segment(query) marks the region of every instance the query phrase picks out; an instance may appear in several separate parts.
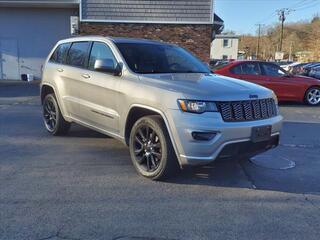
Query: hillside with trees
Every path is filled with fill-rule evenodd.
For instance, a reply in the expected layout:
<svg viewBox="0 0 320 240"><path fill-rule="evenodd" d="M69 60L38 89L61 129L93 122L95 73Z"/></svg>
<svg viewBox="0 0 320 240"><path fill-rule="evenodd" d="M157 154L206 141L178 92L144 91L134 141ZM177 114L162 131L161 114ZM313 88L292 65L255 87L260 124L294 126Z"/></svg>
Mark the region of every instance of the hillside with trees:
<svg viewBox="0 0 320 240"><path fill-rule="evenodd" d="M309 21L290 23L285 23L284 29L282 50L284 53L284 58L287 59L291 58L292 59L302 61L320 61L320 19L318 15ZM275 52L279 50L281 28L279 24L277 25L264 27L261 32L259 52L257 58L266 60L270 59L274 59ZM239 50L245 52L245 56L255 58L257 53L257 48L258 36L246 35L240 37Z"/></svg>

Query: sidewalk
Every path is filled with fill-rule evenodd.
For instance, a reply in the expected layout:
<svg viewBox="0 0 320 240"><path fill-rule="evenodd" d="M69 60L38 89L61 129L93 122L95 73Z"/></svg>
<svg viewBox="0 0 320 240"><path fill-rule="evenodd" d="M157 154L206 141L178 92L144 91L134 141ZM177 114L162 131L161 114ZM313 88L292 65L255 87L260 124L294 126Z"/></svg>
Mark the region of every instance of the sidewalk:
<svg viewBox="0 0 320 240"><path fill-rule="evenodd" d="M25 82L25 81L4 80L0 80L0 105L10 105L33 101L39 97L39 85L40 81Z"/></svg>
<svg viewBox="0 0 320 240"><path fill-rule="evenodd" d="M5 86L17 85L32 84L40 84L41 80L35 80L30 82L19 80L4 80L0 79L0 87Z"/></svg>

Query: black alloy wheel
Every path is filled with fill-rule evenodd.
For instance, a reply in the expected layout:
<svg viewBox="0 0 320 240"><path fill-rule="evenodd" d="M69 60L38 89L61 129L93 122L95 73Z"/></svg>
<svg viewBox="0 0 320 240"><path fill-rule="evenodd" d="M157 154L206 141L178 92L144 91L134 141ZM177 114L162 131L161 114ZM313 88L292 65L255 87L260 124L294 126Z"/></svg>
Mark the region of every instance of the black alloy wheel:
<svg viewBox="0 0 320 240"><path fill-rule="evenodd" d="M57 123L57 110L53 101L52 98L46 98L43 104L43 116L45 124L46 127L49 132L53 132L55 130Z"/></svg>
<svg viewBox="0 0 320 240"><path fill-rule="evenodd" d="M133 126L130 134L129 145L132 162L138 173L145 177L155 180L162 180L171 177L178 168L178 162L165 124L160 116L156 115L141 117Z"/></svg>
<svg viewBox="0 0 320 240"><path fill-rule="evenodd" d="M46 128L48 132L49 132L53 135L65 135L69 131L70 127L71 124L64 119L62 115L56 99L54 94L50 94L46 95L43 101L43 120Z"/></svg>
<svg viewBox="0 0 320 240"><path fill-rule="evenodd" d="M134 148L135 158L137 162L145 171L150 172L154 172L159 166L161 161L162 155L162 149L160 140L157 134L153 128L147 125L142 125L144 126L139 127L135 134L134 144Z"/></svg>

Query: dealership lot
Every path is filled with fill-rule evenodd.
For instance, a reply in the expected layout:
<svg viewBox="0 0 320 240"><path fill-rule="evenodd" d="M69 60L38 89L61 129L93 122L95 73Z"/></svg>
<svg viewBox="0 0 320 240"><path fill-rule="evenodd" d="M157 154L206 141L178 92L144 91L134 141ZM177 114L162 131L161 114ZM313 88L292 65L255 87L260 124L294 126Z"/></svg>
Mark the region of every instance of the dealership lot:
<svg viewBox="0 0 320 240"><path fill-rule="evenodd" d="M67 137L52 137L44 129L41 118L41 109L38 96L38 86L34 84L0 84L0 239L155 239L199 240L209 239L318 239L320 219L320 185L320 107L309 107L299 104L281 104L280 110L285 118L280 147L259 156L254 163L249 161L220 161L210 166L185 170L175 177L166 182L153 182L138 176L131 164L128 149L116 140L78 126L72 126L70 133Z"/></svg>

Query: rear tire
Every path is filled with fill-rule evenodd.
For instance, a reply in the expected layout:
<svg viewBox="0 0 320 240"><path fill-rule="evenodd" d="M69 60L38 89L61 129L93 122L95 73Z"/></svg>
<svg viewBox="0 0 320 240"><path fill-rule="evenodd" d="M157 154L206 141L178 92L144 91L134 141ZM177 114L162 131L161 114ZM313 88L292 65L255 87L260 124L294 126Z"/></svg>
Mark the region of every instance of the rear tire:
<svg viewBox="0 0 320 240"><path fill-rule="evenodd" d="M48 132L52 134L53 135L63 135L67 134L70 128L71 124L64 119L62 115L55 96L54 94L50 94L46 95L43 101L43 118L44 124Z"/></svg>
<svg viewBox="0 0 320 240"><path fill-rule="evenodd" d="M147 178L154 180L163 180L173 175L178 168L178 163L167 129L161 117L156 115L139 118L132 128L130 135L129 144L131 158L134 166L139 174Z"/></svg>
<svg viewBox="0 0 320 240"><path fill-rule="evenodd" d="M304 100L306 104L310 105L311 106L315 106L320 104L320 87L312 87L310 88L306 91Z"/></svg>

